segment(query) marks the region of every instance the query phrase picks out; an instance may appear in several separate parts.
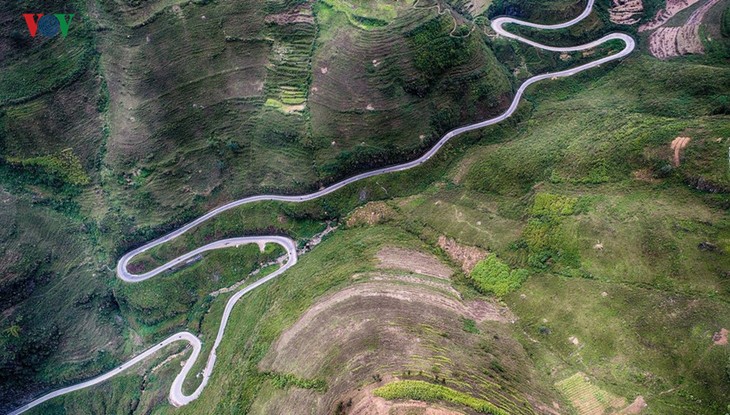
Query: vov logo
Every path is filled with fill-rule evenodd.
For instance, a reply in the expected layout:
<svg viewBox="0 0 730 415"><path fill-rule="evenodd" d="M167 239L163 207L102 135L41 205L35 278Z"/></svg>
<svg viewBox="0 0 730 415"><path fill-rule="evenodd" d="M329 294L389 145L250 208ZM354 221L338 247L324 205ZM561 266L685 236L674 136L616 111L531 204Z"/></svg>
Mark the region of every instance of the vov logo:
<svg viewBox="0 0 730 415"><path fill-rule="evenodd" d="M67 36L71 20L75 14L56 14L48 15L40 14L26 13L22 15L27 25L31 37L36 37L37 32L43 36L48 37L55 37L60 33L64 38Z"/></svg>

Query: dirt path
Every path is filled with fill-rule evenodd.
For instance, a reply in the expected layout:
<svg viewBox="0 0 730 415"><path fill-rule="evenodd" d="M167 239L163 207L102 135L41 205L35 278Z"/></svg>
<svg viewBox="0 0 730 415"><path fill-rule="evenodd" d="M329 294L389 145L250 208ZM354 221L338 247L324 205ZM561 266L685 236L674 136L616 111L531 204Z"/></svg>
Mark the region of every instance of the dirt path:
<svg viewBox="0 0 730 415"><path fill-rule="evenodd" d="M672 150L674 150L674 159L673 157L675 167L680 167L680 155L681 151L687 146L691 138L689 137L680 136L675 138L670 145Z"/></svg>

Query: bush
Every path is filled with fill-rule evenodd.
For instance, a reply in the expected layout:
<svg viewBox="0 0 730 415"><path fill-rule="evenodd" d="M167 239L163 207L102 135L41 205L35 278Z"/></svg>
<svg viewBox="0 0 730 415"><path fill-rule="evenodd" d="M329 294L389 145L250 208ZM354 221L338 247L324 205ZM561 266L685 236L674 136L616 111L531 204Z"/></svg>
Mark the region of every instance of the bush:
<svg viewBox="0 0 730 415"><path fill-rule="evenodd" d="M564 217L578 213L582 210L587 209L585 201L579 204L579 199L573 197L544 193L538 193L530 210L530 217L522 235L520 248L526 248L528 256L527 263L530 267L538 269L547 269L556 264L567 267L577 267L581 264L574 236L567 233L565 228L562 224Z"/></svg>
<svg viewBox="0 0 730 415"><path fill-rule="evenodd" d="M507 415L507 412L500 409L486 400L473 397L445 386L432 384L424 381L410 380L403 380L390 383L373 391L374 395L390 400L395 399L411 399L429 402L440 401L444 401L466 406L480 413L496 415Z"/></svg>
<svg viewBox="0 0 730 415"><path fill-rule="evenodd" d="M572 197L558 195L547 193L538 193L535 198L533 206L530 213L535 216L572 215L575 211L576 204L578 200Z"/></svg>
<svg viewBox="0 0 730 415"><path fill-rule="evenodd" d="M483 293L491 293L498 296L502 296L518 288L527 279L528 275L527 271L523 269L518 269L512 270L509 266L494 255L490 255L475 266L470 275L471 278L479 291Z"/></svg>
<svg viewBox="0 0 730 415"><path fill-rule="evenodd" d="M71 149L67 149L55 154L24 159L16 158L7 158L6 161L12 165L27 169L36 175L47 176L47 181L50 183L57 180L76 186L83 186L89 184L90 179L84 170L79 158L75 155Z"/></svg>
<svg viewBox="0 0 730 415"><path fill-rule="evenodd" d="M292 386L304 389L309 389L321 392L325 392L327 389L327 385L325 381L320 379L308 379L300 378L292 374L286 373L285 374L270 372L264 373L272 382L275 387L279 389L285 389Z"/></svg>

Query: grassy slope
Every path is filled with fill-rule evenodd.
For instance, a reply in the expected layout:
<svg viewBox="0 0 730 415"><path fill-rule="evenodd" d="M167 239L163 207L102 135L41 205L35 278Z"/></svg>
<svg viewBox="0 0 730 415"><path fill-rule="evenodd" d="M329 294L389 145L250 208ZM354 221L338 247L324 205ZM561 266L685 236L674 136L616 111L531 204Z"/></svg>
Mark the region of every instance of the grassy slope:
<svg viewBox="0 0 730 415"><path fill-rule="evenodd" d="M201 398L190 405L174 411L196 413L216 413L247 410L259 396L266 396L279 388L266 381L268 376L256 367L266 354L272 342L322 295L335 292L354 283L351 275L373 270L373 257L384 246L399 246L429 250L415 235L387 225L369 228L358 228L337 232L309 254L303 257L297 267L280 278L245 297L234 310L224 340L219 349L217 367L212 383ZM485 383L471 391L484 396L509 396L522 407L525 392L540 400L551 386L537 382L529 388L519 383L521 379L531 379L536 382L541 378L531 369L526 356L516 352L509 326L495 323L493 327L489 324L481 325L482 333L471 331L469 345L479 344L480 360L485 354L495 360L503 356L503 364L511 368L508 373L496 362L491 369L461 368L460 360L452 365L448 357L453 355L447 351L439 352L446 354L446 360L438 362L444 367L440 376L448 377L449 383L463 388L470 372ZM77 400L100 399L108 405L116 405L116 394L105 398L94 392L74 393L64 401L65 408L69 411ZM114 393L120 394L122 390L129 390L135 379L127 377L109 382ZM336 368L326 366L321 374L331 381L337 378ZM161 405L156 408L161 414L173 411L169 405ZM499 393L489 391L496 379L501 384ZM217 311L213 311L209 324L217 325ZM501 398L500 406L514 405L509 399ZM400 375L405 376L405 368L393 368ZM42 412L55 405L47 404L38 409ZM461 373L459 380L451 377L450 373ZM429 333L423 332L423 341L427 342ZM413 374L417 380L425 377Z"/></svg>

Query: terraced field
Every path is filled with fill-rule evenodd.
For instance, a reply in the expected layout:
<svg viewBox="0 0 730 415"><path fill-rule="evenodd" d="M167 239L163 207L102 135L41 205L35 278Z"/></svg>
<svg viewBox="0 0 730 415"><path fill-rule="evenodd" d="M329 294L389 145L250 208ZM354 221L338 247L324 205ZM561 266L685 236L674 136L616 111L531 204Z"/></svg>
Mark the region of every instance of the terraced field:
<svg viewBox="0 0 730 415"><path fill-rule="evenodd" d="M580 414L591 415L601 415L610 411L614 411L622 409L626 406L626 400L622 398L602 390L590 382L583 373L578 372L574 375L556 384L556 386L573 404Z"/></svg>

